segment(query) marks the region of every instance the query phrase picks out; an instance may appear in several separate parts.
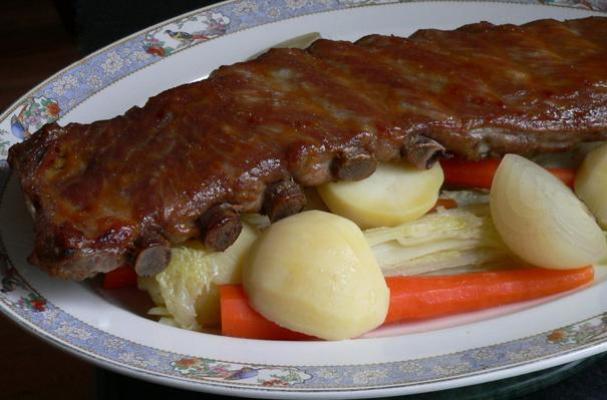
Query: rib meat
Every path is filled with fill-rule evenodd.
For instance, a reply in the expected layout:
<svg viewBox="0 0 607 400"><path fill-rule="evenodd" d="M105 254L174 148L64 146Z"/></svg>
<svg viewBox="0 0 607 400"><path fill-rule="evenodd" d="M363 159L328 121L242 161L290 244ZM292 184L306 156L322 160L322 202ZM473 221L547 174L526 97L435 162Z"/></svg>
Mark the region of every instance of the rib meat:
<svg viewBox="0 0 607 400"><path fill-rule="evenodd" d="M131 261L142 271L155 271L162 266L153 260L157 253L168 261L166 247L202 235L209 246L220 248L230 244L240 231L238 213L263 211L275 219L300 211L306 201L300 186L314 186L336 179L360 179L372 173L377 163L404 157L422 168L431 165L444 150L473 160L507 152L526 153L565 150L582 141L607 138L607 18L596 17L562 22L545 19L520 26L477 23L452 31L420 30L408 38L372 35L355 42L319 40L306 50L274 49L253 60L219 68L206 80L170 89L150 99L143 108L134 107L117 118L88 124L46 125L24 142L11 147L8 161L17 174L35 217L36 240L30 261L63 278L84 279Z"/></svg>

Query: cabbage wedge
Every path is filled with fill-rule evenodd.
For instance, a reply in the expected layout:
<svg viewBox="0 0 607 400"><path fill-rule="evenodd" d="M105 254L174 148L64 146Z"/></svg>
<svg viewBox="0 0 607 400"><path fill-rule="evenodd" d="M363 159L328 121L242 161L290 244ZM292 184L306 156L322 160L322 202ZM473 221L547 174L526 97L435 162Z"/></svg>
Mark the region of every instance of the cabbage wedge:
<svg viewBox="0 0 607 400"><path fill-rule="evenodd" d="M402 275L415 275L435 272L440 270L471 266L473 268L490 263L500 264L513 258L499 236L493 225L488 204L477 204L449 210L440 209L436 212L430 213L417 220L393 227L383 227L366 230L364 234L385 276Z"/></svg>
<svg viewBox="0 0 607 400"><path fill-rule="evenodd" d="M201 242L193 240L172 248L171 261L165 270L153 277L139 278L138 285L141 290L146 290L156 305L147 314L161 317L160 322L192 330L200 330L204 328L213 328L219 326L220 318L218 285L225 284L236 284L241 282L241 270L250 247L257 238L258 234L256 229L243 222L243 229L236 242L223 252L216 252L210 251L203 246Z"/></svg>

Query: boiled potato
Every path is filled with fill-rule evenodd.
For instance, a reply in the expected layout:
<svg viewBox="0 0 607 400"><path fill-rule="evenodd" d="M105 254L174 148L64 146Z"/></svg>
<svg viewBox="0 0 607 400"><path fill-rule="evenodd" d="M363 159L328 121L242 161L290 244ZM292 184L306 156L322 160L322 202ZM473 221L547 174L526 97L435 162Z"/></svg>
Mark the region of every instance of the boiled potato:
<svg viewBox="0 0 607 400"><path fill-rule="evenodd" d="M319 187L318 191L325 203L332 212L350 219L363 228L367 228L383 226L393 226L419 218L432 208L435 204L444 178L441 166L437 162L431 169L421 170L403 162L393 163L380 164L371 176L359 181L344 181L328 183Z"/></svg>
<svg viewBox="0 0 607 400"><path fill-rule="evenodd" d="M219 305L219 294L218 285L225 284L236 284L241 282L241 273L248 251L257 237L257 231L245 223L242 231L235 243L223 252L214 252L207 249L198 241L190 241L186 243L172 248L170 262L166 269L154 277L141 279L138 286L148 291L156 304L160 306L164 306L177 325L185 329L198 330L205 328L218 326L220 320Z"/></svg>
<svg viewBox="0 0 607 400"><path fill-rule="evenodd" d="M508 154L502 160L494 176L490 193L490 210L495 227L506 245L515 254L529 263L541 267L559 269L575 268L596 263L607 253L607 244L602 231L586 208L570 189L545 169L529 160L515 154Z"/></svg>
<svg viewBox="0 0 607 400"><path fill-rule="evenodd" d="M249 261L243 272L243 284L253 308L270 320L288 329L329 340L339 340L358 336L381 325L386 316L389 302L389 291L378 265L360 229L352 222L339 216L318 210L310 210L281 220L271 225L254 245L249 255Z"/></svg>
<svg viewBox="0 0 607 400"><path fill-rule="evenodd" d="M578 170L575 181L575 191L579 198L585 203L596 218L603 229L607 229L607 144L603 144L589 153Z"/></svg>

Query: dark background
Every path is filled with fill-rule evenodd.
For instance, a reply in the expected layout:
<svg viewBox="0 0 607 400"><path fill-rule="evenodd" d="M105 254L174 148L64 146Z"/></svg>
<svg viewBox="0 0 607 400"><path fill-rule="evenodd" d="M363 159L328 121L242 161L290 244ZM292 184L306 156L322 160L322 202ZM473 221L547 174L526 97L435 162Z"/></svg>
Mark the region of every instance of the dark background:
<svg viewBox="0 0 607 400"><path fill-rule="evenodd" d="M95 1L0 0L0 36L3 40L0 52L0 110L4 109L38 83L87 54L126 35L185 12L213 2L206 1L178 0L148 1L115 0ZM79 399L109 396L111 391L122 392L119 385L114 385L112 379L113 375L99 374L93 366L61 351L41 341L22 330L4 316L0 314L0 399ZM99 385L95 383L102 378L105 390L97 393Z"/></svg>
<svg viewBox="0 0 607 400"><path fill-rule="evenodd" d="M5 108L36 84L85 55L126 35L185 12L213 3L213 1L174 0L154 1L99 1L1 0L0 5L0 37L4 38L0 59L0 110ZM213 398L213 396L186 393L145 383L104 371L59 350L31 336L5 317L0 315L0 398L17 399L72 399L95 398L129 399L153 394L173 398ZM553 399L582 400L607 399L607 357L599 357L563 371L549 379L541 374L463 391L413 397L421 399L439 398L468 399Z"/></svg>

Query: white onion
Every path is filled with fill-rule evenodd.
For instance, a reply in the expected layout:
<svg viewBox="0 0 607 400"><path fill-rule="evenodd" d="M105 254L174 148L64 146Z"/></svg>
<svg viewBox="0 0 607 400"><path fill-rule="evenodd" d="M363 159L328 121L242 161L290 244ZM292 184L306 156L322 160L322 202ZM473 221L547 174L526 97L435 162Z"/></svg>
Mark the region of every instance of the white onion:
<svg viewBox="0 0 607 400"><path fill-rule="evenodd" d="M604 234L586 208L568 187L540 166L520 156L509 154L503 158L494 177L490 194L490 207L495 226L507 246L520 258L534 265L547 268L562 269L574 268L595 263L607 253L607 245Z"/></svg>
<svg viewBox="0 0 607 400"><path fill-rule="evenodd" d="M575 184L575 192L595 216L602 227L607 229L607 144L604 144L599 147L591 151L584 160L576 175Z"/></svg>

